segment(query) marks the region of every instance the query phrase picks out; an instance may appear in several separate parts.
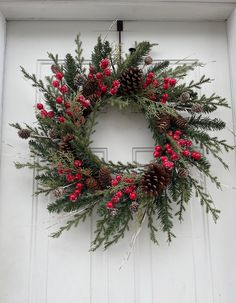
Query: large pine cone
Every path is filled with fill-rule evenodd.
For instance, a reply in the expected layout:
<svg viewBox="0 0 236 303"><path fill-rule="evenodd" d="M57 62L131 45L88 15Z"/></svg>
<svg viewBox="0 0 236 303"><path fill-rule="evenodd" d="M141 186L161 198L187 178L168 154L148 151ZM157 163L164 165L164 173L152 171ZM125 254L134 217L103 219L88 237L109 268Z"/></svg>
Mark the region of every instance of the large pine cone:
<svg viewBox="0 0 236 303"><path fill-rule="evenodd" d="M156 126L157 130L159 133L163 133L167 131L170 128L171 120L170 116L167 114L164 114L160 115L160 116L156 118Z"/></svg>
<svg viewBox="0 0 236 303"><path fill-rule="evenodd" d="M69 152L73 152L72 146L71 146L70 142L75 139L74 135L68 134L62 138L59 144L59 147L60 151L67 153Z"/></svg>
<svg viewBox="0 0 236 303"><path fill-rule="evenodd" d="M172 117L172 122L180 129L186 129L188 126L188 121L183 117L179 115L176 117Z"/></svg>
<svg viewBox="0 0 236 303"><path fill-rule="evenodd" d="M88 79L84 84L82 90L82 95L91 101L96 101L97 97L98 83L96 79Z"/></svg>
<svg viewBox="0 0 236 303"><path fill-rule="evenodd" d="M171 175L170 171L166 170L162 165L158 164L150 164L146 172L143 174L141 182L143 191L148 195L155 196L159 194L164 190L165 190L168 185L171 181Z"/></svg>
<svg viewBox="0 0 236 303"><path fill-rule="evenodd" d="M106 166L102 166L99 171L99 181L102 187L105 188L111 185L111 182L112 178L111 177L111 173L108 167Z"/></svg>
<svg viewBox="0 0 236 303"><path fill-rule="evenodd" d="M142 70L137 67L131 67L129 68L124 70L119 80L120 80L120 91L122 95L129 95L133 94L142 89L143 78L143 74Z"/></svg>
<svg viewBox="0 0 236 303"><path fill-rule="evenodd" d="M30 137L31 133L31 131L27 129L20 129L18 132L18 136L23 139L28 139Z"/></svg>

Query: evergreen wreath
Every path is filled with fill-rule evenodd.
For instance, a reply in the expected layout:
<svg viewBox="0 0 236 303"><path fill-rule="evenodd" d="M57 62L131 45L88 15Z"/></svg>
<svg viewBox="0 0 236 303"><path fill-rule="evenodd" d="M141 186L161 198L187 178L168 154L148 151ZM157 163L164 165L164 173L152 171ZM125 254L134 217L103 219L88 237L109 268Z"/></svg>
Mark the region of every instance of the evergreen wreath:
<svg viewBox="0 0 236 303"><path fill-rule="evenodd" d="M205 190L198 179L191 174L191 167L206 176L220 189L220 181L210 173L210 163L204 155L210 153L226 168L229 168L220 155L223 150L228 151L234 148L225 141L209 135L208 131L225 129L225 122L218 118L211 118L210 114L220 107L229 107L225 99L213 93L209 98L205 95L199 96L198 91L203 84L211 81L203 75L199 81L186 84L182 81L188 72L202 65L198 62L171 67L168 61L154 63L149 53L154 45L146 41L136 44L123 59L119 49L113 49L108 41L103 41L99 38L92 54L89 71L86 71L82 54L82 45L78 34L76 41L76 55L67 54L63 65L59 64L58 57L51 54L49 56L53 63L51 67L53 75L46 78L46 84L21 68L25 78L31 80L43 95L42 102L36 104L37 128L26 124L23 129L18 123L10 125L18 129L19 138L29 139L29 147L33 161L25 163L15 163L17 168L28 167L38 172L35 178L40 184L35 194L54 194L55 198L48 206L49 213L71 213L71 218L51 237L59 237L62 232L83 221L96 210L99 216L91 249L95 250L102 245L106 248L123 237L131 221L135 219L141 226L146 219L152 241L157 242L157 224L161 225L163 231L167 232L169 242L174 236L172 231L174 215L183 221L183 214L190 199L194 192L207 212L211 214L215 222L220 212L215 207L211 197ZM91 135L96 124L96 116L105 105L116 105L123 109L129 106L135 107L145 115L155 142L153 159L149 164L112 162L99 159L91 150ZM172 206L175 202L178 211L173 213Z"/></svg>

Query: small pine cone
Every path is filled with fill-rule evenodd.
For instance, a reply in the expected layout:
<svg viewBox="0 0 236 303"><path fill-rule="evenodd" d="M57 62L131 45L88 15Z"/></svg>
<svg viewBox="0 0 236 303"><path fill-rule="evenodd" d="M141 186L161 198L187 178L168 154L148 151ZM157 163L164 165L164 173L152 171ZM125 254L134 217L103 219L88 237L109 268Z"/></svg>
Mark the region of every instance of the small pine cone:
<svg viewBox="0 0 236 303"><path fill-rule="evenodd" d="M189 175L189 171L185 168L180 168L178 171L178 175L180 178L184 178L183 179L188 177Z"/></svg>
<svg viewBox="0 0 236 303"><path fill-rule="evenodd" d="M156 127L158 131L158 132L163 133L167 131L169 129L171 121L170 116L166 114L164 114L160 115L160 116L156 118Z"/></svg>
<svg viewBox="0 0 236 303"><path fill-rule="evenodd" d="M91 177L87 179L86 179L85 183L86 185L89 189L93 189L94 190L99 189L99 184L97 180L95 178Z"/></svg>
<svg viewBox="0 0 236 303"><path fill-rule="evenodd" d="M183 117L179 115L177 117L173 117L172 120L172 121L178 128L182 129L186 129L188 126L188 121Z"/></svg>
<svg viewBox="0 0 236 303"><path fill-rule="evenodd" d="M137 212L139 207L139 203L134 201L134 202L131 203L129 207L129 208L132 213L136 213Z"/></svg>
<svg viewBox="0 0 236 303"><path fill-rule="evenodd" d="M62 138L59 144L59 147L60 151L67 152L65 153L69 152L73 152L73 150L70 143L75 138L74 135L68 134L66 136Z"/></svg>
<svg viewBox="0 0 236 303"><path fill-rule="evenodd" d="M83 85L85 81L84 82L84 78L82 74L78 73L75 75L74 81L74 85L77 87L79 87Z"/></svg>
<svg viewBox="0 0 236 303"><path fill-rule="evenodd" d="M117 208L113 208L114 209L111 209L110 214L113 218L114 217L117 215L118 211L118 209Z"/></svg>
<svg viewBox="0 0 236 303"><path fill-rule="evenodd" d="M52 139L56 139L58 135L56 130L55 129L51 129L50 131L49 129L48 136Z"/></svg>
<svg viewBox="0 0 236 303"><path fill-rule="evenodd" d="M106 188L106 187L110 186L112 178L111 177L111 173L108 167L106 166L102 166L99 171L99 181L102 187L102 188Z"/></svg>
<svg viewBox="0 0 236 303"><path fill-rule="evenodd" d="M131 67L129 68L124 70L119 80L120 82L120 91L122 95L130 95L135 93L142 89L143 78L143 74L142 70L137 67Z"/></svg>
<svg viewBox="0 0 236 303"><path fill-rule="evenodd" d="M147 58L146 56L144 60L145 64L145 65L149 65L152 64L153 60L154 59L150 56L147 56Z"/></svg>
<svg viewBox="0 0 236 303"><path fill-rule="evenodd" d="M196 103L192 105L191 111L194 113L201 113L203 110L203 106L201 104L197 103Z"/></svg>
<svg viewBox="0 0 236 303"><path fill-rule="evenodd" d="M22 129L18 131L18 136L23 139L28 139L30 137L31 133L31 131L27 129Z"/></svg>
<svg viewBox="0 0 236 303"><path fill-rule="evenodd" d="M62 187L60 187L56 189L55 188L54 192L53 192L55 197L58 198L62 196L65 192L65 189Z"/></svg>
<svg viewBox="0 0 236 303"><path fill-rule="evenodd" d="M159 194L164 190L165 190L168 185L171 181L171 175L170 171L166 170L162 165L158 164L150 164L148 167L147 171L143 174L141 182L143 191L148 195L153 196L155 196Z"/></svg>
<svg viewBox="0 0 236 303"><path fill-rule="evenodd" d="M58 66L54 64L51 66L52 73L53 72L55 74L58 72L60 72L60 70Z"/></svg>
<svg viewBox="0 0 236 303"><path fill-rule="evenodd" d="M189 101L191 96L189 92L184 92L180 95L179 100L184 103L188 101Z"/></svg>

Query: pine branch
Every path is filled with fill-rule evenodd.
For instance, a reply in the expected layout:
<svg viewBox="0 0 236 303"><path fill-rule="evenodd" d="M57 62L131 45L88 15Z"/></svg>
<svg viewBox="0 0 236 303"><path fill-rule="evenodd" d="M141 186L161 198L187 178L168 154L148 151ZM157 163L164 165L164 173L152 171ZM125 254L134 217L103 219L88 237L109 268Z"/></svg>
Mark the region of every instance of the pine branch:
<svg viewBox="0 0 236 303"><path fill-rule="evenodd" d="M188 121L189 125L196 128L206 130L220 130L224 129L226 125L225 122L220 119L216 118L212 119L209 117L202 117L202 115L196 116L197 115L192 115Z"/></svg>
<svg viewBox="0 0 236 303"><path fill-rule="evenodd" d="M64 75L67 85L75 92L77 92L77 88L74 83L74 80L77 73L77 65L74 58L73 58L71 54L67 54L65 58L64 71Z"/></svg>
<svg viewBox="0 0 236 303"><path fill-rule="evenodd" d="M83 67L84 61L84 57L82 55L83 51L82 46L82 41L80 41L80 34L78 34L75 40L76 45L77 47L75 51L76 52L76 56L75 58L77 62L77 67L80 73L84 75L85 77L85 71L87 70Z"/></svg>
<svg viewBox="0 0 236 303"><path fill-rule="evenodd" d="M215 224L219 216L220 210L216 209L216 208L213 201L207 193L205 193L204 189L201 185L200 186L198 181L191 177L190 177L192 184L195 189L196 197L198 197L200 198L200 202L202 206L205 206L206 212L207 213L211 213L212 216Z"/></svg>
<svg viewBox="0 0 236 303"><path fill-rule="evenodd" d="M96 72L101 70L100 65L100 61L105 58L109 58L111 57L112 49L109 42L107 41L103 41L101 40L101 36L99 36L97 42L97 43L94 48L94 50L91 57L92 59L92 66L94 67L95 71Z"/></svg>

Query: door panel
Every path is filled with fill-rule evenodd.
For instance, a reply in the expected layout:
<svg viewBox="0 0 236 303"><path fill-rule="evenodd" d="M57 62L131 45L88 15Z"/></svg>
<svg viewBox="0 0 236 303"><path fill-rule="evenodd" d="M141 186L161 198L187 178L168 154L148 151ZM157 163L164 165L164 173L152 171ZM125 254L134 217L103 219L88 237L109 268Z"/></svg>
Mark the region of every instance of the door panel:
<svg viewBox="0 0 236 303"><path fill-rule="evenodd" d="M91 220L56 239L48 238L49 232L63 224L64 216L48 216L46 209L47 199L43 197L32 198L32 194L37 185L33 180L33 172L25 170L16 171L12 161L28 160L27 144L17 138L15 131L9 127L7 123L16 121L30 123L34 122L33 105L40 97L22 76L19 70L19 64L39 77L46 75L50 69L50 62L46 57L46 52L58 53L61 59L75 48L73 41L77 33L81 32L84 48L85 59L89 59L93 47L99 34L105 35L110 25L109 22L13 22L8 22L4 102L3 115L3 144L1 156L0 203L0 299L1 303L60 303L83 302L123 303L162 302L192 303L233 302L233 292L230 287L236 280L232 264L236 245L233 241L235 225L233 214L235 210L232 187L234 183L235 172L226 173L217 164L212 169L228 187L220 193L211 185L202 180L215 199L217 206L222 209L222 217L217 226L213 226L212 221L206 217L197 200L193 198L185 215L185 221L180 225L176 219L174 232L178 236L170 246L166 244L166 237L160 232L159 237L160 247L155 246L150 242L147 227L144 225L137 239L131 256L127 261L135 225L122 241L105 252L101 249L93 253L88 252L96 220L96 214ZM230 93L226 32L224 23L218 22L207 23L169 22L124 22L123 47L125 51L137 41L149 40L160 44L151 54L156 60L169 59L173 61L185 58L186 63L196 58L208 64L202 69L195 70L189 78L198 79L204 73L215 79L212 85L205 88L201 93L210 93L214 91L230 99ZM113 160L145 162L151 160L153 142L142 113L130 112L120 112L115 109L105 109L98 118L99 123L94 138L93 151L106 160ZM222 110L217 114L224 117L232 129L231 111ZM117 41L117 33L112 30L107 37L112 41ZM232 167L236 159L233 153L226 156ZM225 131L223 137L233 141L229 131Z"/></svg>

